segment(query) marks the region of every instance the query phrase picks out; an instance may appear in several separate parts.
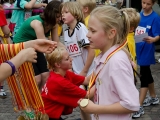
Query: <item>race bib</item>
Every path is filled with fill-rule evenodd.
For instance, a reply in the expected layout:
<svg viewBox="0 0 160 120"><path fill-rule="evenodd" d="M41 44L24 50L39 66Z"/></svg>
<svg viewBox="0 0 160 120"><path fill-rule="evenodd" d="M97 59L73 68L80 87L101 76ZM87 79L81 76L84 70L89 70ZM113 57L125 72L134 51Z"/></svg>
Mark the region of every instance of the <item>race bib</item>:
<svg viewBox="0 0 160 120"><path fill-rule="evenodd" d="M147 28L138 26L136 29L135 34L135 36L138 35L145 33L146 33L146 29Z"/></svg>
<svg viewBox="0 0 160 120"><path fill-rule="evenodd" d="M73 42L69 42L65 43L67 47L67 51L68 51L70 56L78 56L82 54L81 50L77 42L78 41L71 41Z"/></svg>
<svg viewBox="0 0 160 120"><path fill-rule="evenodd" d="M25 13L24 20L29 19L27 18L31 17L32 13L31 11L25 11Z"/></svg>

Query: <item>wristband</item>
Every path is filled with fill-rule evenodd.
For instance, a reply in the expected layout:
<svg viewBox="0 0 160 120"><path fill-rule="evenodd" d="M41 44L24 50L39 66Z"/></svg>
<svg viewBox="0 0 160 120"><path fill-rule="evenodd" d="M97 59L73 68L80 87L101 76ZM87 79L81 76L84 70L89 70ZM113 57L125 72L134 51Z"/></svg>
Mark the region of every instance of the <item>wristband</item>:
<svg viewBox="0 0 160 120"><path fill-rule="evenodd" d="M12 69L12 73L11 76L14 75L14 74L16 70L15 65L13 63L9 61L5 61L4 63L8 63Z"/></svg>

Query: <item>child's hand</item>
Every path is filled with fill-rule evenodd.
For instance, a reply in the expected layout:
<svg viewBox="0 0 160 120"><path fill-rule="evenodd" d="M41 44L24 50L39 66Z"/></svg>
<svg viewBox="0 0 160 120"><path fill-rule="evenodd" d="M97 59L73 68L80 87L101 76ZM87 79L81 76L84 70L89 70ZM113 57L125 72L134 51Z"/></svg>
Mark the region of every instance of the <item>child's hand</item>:
<svg viewBox="0 0 160 120"><path fill-rule="evenodd" d="M152 43L156 41L154 37L147 36L149 37L144 38L144 42L145 41L148 43Z"/></svg>
<svg viewBox="0 0 160 120"><path fill-rule="evenodd" d="M31 62L36 63L37 62L36 57L37 59L37 53L36 53L34 48L26 48L28 49L24 49L19 52L22 54L22 60L23 58L25 62Z"/></svg>
<svg viewBox="0 0 160 120"><path fill-rule="evenodd" d="M84 111L85 112L93 114L97 113L94 111L97 109L95 109L97 105L95 104L90 100L89 101L87 106L85 107L81 107L80 104L81 99L82 100L81 98L78 102L80 109Z"/></svg>

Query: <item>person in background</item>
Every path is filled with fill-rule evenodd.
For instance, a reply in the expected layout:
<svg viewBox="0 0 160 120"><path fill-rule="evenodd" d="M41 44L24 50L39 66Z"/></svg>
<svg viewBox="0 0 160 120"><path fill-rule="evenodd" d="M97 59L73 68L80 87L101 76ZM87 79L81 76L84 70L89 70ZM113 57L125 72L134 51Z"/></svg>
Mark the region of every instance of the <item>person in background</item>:
<svg viewBox="0 0 160 120"><path fill-rule="evenodd" d="M141 83L140 94L139 102L140 100L140 106L139 111L135 112L133 115L134 118L138 118L142 115L144 114L144 106L149 106L152 104L159 104L159 99L156 95L156 94L154 86L154 80L151 73L150 65L155 64L155 49L154 42L158 41L159 40L160 30L160 19L158 15L158 14L155 13L152 8L155 3L156 0L142 0L141 2L142 6L142 10L140 13L140 22L138 26L135 31L135 36L138 35L145 33L148 33L148 36L142 39L144 40L141 42L136 43L137 65L138 64L140 67L140 75L141 75L140 79ZM146 98L147 93L149 90L149 96Z"/></svg>
<svg viewBox="0 0 160 120"><path fill-rule="evenodd" d="M9 36L10 32L10 31L8 27L6 18L5 13L5 12L2 5L0 3L0 17L1 15L0 20L0 44L7 43L9 44L10 42L10 34ZM4 83L2 81L0 84L0 98L4 99L5 97L6 99L7 95L5 91L4 90L4 86L3 88Z"/></svg>
<svg viewBox="0 0 160 120"><path fill-rule="evenodd" d="M133 65L135 70L137 70L137 66L136 55L136 49L134 35L135 33L134 32L138 25L140 21L140 14L135 10L137 9L131 8L122 8L121 11L126 12L129 18L130 24L130 30L127 36L127 42L128 42L127 46L131 56L131 60L132 60L134 65Z"/></svg>
<svg viewBox="0 0 160 120"><path fill-rule="evenodd" d="M32 13L32 9L31 11L32 8L37 8L46 7L47 4L43 3L36 3L36 0L28 0L30 1L24 0L16 0L14 4L14 8L19 8L21 9L14 10L12 11L12 15L10 21L9 27L13 35L14 36L22 25L24 21L30 17L31 17Z"/></svg>
<svg viewBox="0 0 160 120"><path fill-rule="evenodd" d="M85 24L85 25L88 29L88 22L90 15L90 14L95 7L96 9L96 1L94 0L77 0L78 4L79 2L82 7L82 9L84 16L85 20L84 18ZM99 56L98 55L101 51L97 49L95 51L95 56Z"/></svg>

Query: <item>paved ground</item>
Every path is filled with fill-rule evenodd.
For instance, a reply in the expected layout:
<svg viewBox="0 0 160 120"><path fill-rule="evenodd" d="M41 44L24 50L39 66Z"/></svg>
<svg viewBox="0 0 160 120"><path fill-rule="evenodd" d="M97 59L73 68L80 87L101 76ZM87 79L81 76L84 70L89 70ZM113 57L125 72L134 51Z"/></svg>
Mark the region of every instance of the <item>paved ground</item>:
<svg viewBox="0 0 160 120"><path fill-rule="evenodd" d="M21 114L22 113L15 113L13 109L11 97L10 92L8 88L7 83L5 83L5 89L8 96L6 99L0 99L0 120L16 120L17 116ZM140 118L135 120L160 120L160 105L156 105L154 106L145 107L145 114ZM155 86L156 92L158 97L160 98L160 64L156 64L156 65L151 66L152 70L152 73L155 80ZM63 117L67 120L74 120L81 117L80 116L79 110L77 107L72 114L67 116L65 116ZM137 87L139 90L139 81Z"/></svg>

